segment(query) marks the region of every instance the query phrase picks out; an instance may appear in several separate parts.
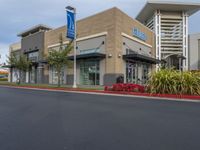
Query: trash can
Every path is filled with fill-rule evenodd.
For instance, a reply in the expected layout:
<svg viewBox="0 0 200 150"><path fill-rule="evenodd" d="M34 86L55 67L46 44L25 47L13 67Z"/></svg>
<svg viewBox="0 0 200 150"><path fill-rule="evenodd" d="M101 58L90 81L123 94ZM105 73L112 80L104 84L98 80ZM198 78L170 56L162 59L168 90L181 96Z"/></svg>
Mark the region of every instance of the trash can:
<svg viewBox="0 0 200 150"><path fill-rule="evenodd" d="M124 77L123 76L119 76L118 78L117 76L116 83L124 83Z"/></svg>

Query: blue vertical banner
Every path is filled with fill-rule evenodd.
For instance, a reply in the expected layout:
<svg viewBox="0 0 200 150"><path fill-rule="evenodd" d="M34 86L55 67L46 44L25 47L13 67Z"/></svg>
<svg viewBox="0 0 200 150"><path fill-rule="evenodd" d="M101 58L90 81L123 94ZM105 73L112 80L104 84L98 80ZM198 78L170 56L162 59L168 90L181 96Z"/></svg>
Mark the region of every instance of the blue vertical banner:
<svg viewBox="0 0 200 150"><path fill-rule="evenodd" d="M75 38L75 16L74 12L68 11L67 9L67 36L66 34L67 38L74 40Z"/></svg>

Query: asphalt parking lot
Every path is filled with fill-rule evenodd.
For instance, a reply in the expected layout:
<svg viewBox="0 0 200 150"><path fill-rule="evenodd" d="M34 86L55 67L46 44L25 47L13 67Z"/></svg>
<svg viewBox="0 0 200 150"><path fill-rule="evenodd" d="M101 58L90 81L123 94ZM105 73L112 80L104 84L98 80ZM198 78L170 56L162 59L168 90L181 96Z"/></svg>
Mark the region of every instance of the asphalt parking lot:
<svg viewBox="0 0 200 150"><path fill-rule="evenodd" d="M158 100L139 98L108 96L70 93L41 91L22 89L17 89L5 87L0 87L0 150L200 150L200 103Z"/></svg>

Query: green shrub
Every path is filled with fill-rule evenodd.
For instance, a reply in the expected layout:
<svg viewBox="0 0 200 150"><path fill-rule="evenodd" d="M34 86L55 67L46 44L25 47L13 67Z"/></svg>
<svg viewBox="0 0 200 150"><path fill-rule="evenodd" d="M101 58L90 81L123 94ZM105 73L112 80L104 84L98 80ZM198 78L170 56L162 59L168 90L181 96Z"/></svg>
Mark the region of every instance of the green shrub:
<svg viewBox="0 0 200 150"><path fill-rule="evenodd" d="M200 73L187 72L183 72L171 69L164 69L157 72L152 73L152 75L151 75L147 85L149 93L164 94L176 94L180 95L184 94L191 95L200 95Z"/></svg>

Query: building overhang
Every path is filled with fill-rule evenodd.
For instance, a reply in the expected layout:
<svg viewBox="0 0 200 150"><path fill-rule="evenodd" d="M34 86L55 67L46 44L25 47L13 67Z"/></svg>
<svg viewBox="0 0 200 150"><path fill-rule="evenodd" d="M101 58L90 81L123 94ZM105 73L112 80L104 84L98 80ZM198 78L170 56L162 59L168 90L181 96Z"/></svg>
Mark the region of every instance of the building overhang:
<svg viewBox="0 0 200 150"><path fill-rule="evenodd" d="M128 55L123 55L123 59L129 61L136 61L148 63L153 64L157 64L161 63L161 61L157 59L147 56L139 54L126 54Z"/></svg>
<svg viewBox="0 0 200 150"><path fill-rule="evenodd" d="M36 50L32 50L24 51L24 54L27 54L37 52L40 50L38 49L34 49Z"/></svg>
<svg viewBox="0 0 200 150"><path fill-rule="evenodd" d="M76 60L93 59L98 60L104 59L106 56L105 54L99 53L89 53L91 54L86 54L76 55ZM46 60L42 60L40 61L39 62L39 63L44 64L48 64L48 61ZM74 56L69 56L66 58L72 61L74 60Z"/></svg>
<svg viewBox="0 0 200 150"><path fill-rule="evenodd" d="M136 18L139 21L143 23L147 20L151 18L156 10L168 11L177 12L183 11L187 13L190 16L194 14L195 13L200 10L200 3L182 2L177 2L158 0L149 0L139 13Z"/></svg>
<svg viewBox="0 0 200 150"><path fill-rule="evenodd" d="M11 68L11 65L2 65L4 66L0 66L3 68Z"/></svg>
<svg viewBox="0 0 200 150"><path fill-rule="evenodd" d="M93 59L100 60L105 58L107 56L105 54L99 53L92 53L88 54L84 54L78 55L76 57L77 60L88 59ZM70 60L74 60L74 56L69 56L68 59Z"/></svg>
<svg viewBox="0 0 200 150"><path fill-rule="evenodd" d="M15 68L15 66L13 65L5 65L1 67L6 68L12 69L10 68Z"/></svg>

